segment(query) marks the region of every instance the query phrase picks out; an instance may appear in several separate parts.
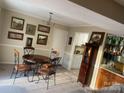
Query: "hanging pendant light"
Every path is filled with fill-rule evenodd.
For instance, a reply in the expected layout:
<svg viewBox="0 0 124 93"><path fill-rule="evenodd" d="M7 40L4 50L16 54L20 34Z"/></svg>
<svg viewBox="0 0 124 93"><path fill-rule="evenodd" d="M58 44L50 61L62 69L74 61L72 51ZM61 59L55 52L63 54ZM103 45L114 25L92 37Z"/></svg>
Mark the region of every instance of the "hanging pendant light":
<svg viewBox="0 0 124 93"><path fill-rule="evenodd" d="M51 25L52 17L53 13L51 12L49 12L49 18L47 24L47 25Z"/></svg>

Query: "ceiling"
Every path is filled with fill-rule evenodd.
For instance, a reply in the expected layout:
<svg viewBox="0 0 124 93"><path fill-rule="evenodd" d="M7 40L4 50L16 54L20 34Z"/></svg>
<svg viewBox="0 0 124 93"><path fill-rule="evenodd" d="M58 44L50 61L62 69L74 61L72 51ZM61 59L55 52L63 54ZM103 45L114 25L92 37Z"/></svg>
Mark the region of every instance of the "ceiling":
<svg viewBox="0 0 124 93"><path fill-rule="evenodd" d="M77 5L67 0L0 0L0 7L13 11L14 11L29 15L46 20L48 20L49 16L49 12L51 12L53 13L52 20L53 22L64 25L72 27L87 26L97 26L102 28L107 29L114 33L124 33L124 24L119 23L113 20L101 15L94 12L90 10L83 7ZM118 1L120 0L116 0Z"/></svg>

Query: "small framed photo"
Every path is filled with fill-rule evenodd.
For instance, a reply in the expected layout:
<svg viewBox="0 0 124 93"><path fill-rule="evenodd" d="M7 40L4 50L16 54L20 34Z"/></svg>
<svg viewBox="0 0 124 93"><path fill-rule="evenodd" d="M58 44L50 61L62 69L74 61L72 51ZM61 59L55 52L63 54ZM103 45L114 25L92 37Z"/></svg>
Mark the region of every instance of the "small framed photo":
<svg viewBox="0 0 124 93"><path fill-rule="evenodd" d="M69 45L73 44L72 43L72 37L69 37L68 44Z"/></svg>
<svg viewBox="0 0 124 93"><path fill-rule="evenodd" d="M89 43L98 44L96 45L101 45L103 41L105 33L106 32L92 32L92 34L90 38Z"/></svg>
<svg viewBox="0 0 124 93"><path fill-rule="evenodd" d="M32 46L32 44L33 38L27 37L26 44L26 46Z"/></svg>
<svg viewBox="0 0 124 93"><path fill-rule="evenodd" d="M24 22L25 20L21 18L13 17L11 19L11 28L14 29L19 30L23 30L24 24Z"/></svg>
<svg viewBox="0 0 124 93"><path fill-rule="evenodd" d="M19 40L23 40L23 35L24 37L23 33L11 32L10 30L8 33L8 38L11 39Z"/></svg>
<svg viewBox="0 0 124 93"><path fill-rule="evenodd" d="M46 45L47 45L48 36L46 35L38 34L37 40L37 44Z"/></svg>
<svg viewBox="0 0 124 93"><path fill-rule="evenodd" d="M45 32L45 33L49 33L50 31L50 27L48 26L40 25L39 23L38 27L38 31Z"/></svg>
<svg viewBox="0 0 124 93"><path fill-rule="evenodd" d="M35 35L36 30L36 26L31 24L27 24L26 30L26 34L31 35Z"/></svg>

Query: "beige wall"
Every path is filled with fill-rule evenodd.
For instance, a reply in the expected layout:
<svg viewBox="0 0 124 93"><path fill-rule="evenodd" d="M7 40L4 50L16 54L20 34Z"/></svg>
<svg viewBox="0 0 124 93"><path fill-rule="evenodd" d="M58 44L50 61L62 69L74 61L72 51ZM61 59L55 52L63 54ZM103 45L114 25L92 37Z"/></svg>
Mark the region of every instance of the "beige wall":
<svg viewBox="0 0 124 93"><path fill-rule="evenodd" d="M1 28L2 18L1 11L1 7L0 10L0 36L1 34ZM1 36L0 38L1 40Z"/></svg>
<svg viewBox="0 0 124 93"><path fill-rule="evenodd" d="M68 28L64 26L60 25L51 25L51 28L50 33L45 33L38 31L37 32L38 24L40 24L45 25L46 23L46 22L40 19L35 18L27 15L25 15L18 13L2 9L2 30L0 34L0 52L1 50L0 57L0 62L3 63L13 63L13 49L15 48L19 50L22 57L23 53L23 47L25 46L26 42L26 38L29 37L33 38L33 41L32 46L35 47L36 50L35 53L44 55L49 56L50 51L53 45L53 38L54 36L53 31L55 28L59 29L63 31L67 31L68 33ZM24 28L22 32L22 30L18 30L12 29L10 28L11 22L11 17L13 16L25 19ZM20 40L8 39L8 31L10 31L22 33L24 34L24 36L23 40ZM36 44L37 40L37 35L39 34L48 35L48 38L47 45L40 45ZM36 25L36 31L34 36L25 34L26 30L26 26L27 24L31 24ZM22 61L22 58L19 59Z"/></svg>

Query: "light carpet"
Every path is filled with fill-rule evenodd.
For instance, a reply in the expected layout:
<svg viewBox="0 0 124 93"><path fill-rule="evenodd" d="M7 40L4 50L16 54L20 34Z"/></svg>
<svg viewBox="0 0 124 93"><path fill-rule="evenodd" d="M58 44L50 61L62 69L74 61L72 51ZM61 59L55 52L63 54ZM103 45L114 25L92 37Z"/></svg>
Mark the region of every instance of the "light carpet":
<svg viewBox="0 0 124 93"><path fill-rule="evenodd" d="M83 90L85 93L85 91L81 86L80 84L76 82L77 80L77 76L76 76L68 71L68 72L57 73L56 78L56 86L54 86L54 81L52 77L51 76L49 88L47 91L46 87L47 85L45 81L44 80L40 80L40 81L38 84L37 81L38 78L35 76L34 80L36 81L32 82L28 82L27 80L27 77L25 77L17 78L14 85L13 84L13 79L0 80L0 93L83 93Z"/></svg>

